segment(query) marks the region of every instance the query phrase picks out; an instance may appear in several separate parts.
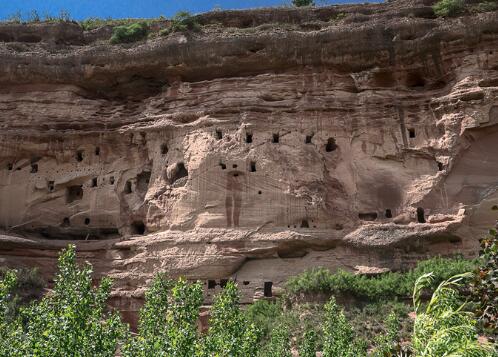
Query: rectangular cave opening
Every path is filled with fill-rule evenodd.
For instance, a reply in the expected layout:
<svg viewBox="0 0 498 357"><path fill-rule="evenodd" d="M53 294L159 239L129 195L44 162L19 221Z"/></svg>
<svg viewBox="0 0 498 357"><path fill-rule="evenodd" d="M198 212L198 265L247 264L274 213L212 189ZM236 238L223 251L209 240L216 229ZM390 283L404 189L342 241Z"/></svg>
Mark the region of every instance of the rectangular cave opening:
<svg viewBox="0 0 498 357"><path fill-rule="evenodd" d="M306 135L305 142L305 144L311 144L312 142L312 140L313 134L309 134L311 135Z"/></svg>
<svg viewBox="0 0 498 357"><path fill-rule="evenodd" d="M272 289L273 283L271 282L264 282L264 297L272 297Z"/></svg>
<svg viewBox="0 0 498 357"><path fill-rule="evenodd" d="M252 143L253 141L253 134L251 133L246 133L246 140L245 138L246 143Z"/></svg>
<svg viewBox="0 0 498 357"><path fill-rule="evenodd" d="M279 143L279 133L273 133L272 138L272 143Z"/></svg>
<svg viewBox="0 0 498 357"><path fill-rule="evenodd" d="M67 187L66 198L66 202L69 203L73 202L77 200L81 200L83 196L83 190L82 185L73 185L75 186L71 186Z"/></svg>
<svg viewBox="0 0 498 357"><path fill-rule="evenodd" d="M425 217L425 213L423 208L419 207L417 209L417 219L418 223L426 223Z"/></svg>
<svg viewBox="0 0 498 357"><path fill-rule="evenodd" d="M385 212L385 217L388 218L392 218L392 213L391 209L386 209Z"/></svg>
<svg viewBox="0 0 498 357"><path fill-rule="evenodd" d="M31 171L29 172L33 173L37 173L38 171L38 164L34 163L32 163L31 166Z"/></svg>
<svg viewBox="0 0 498 357"><path fill-rule="evenodd" d="M164 144L161 144L160 150L162 155L166 155L167 154L169 150L167 144L163 143Z"/></svg>
<svg viewBox="0 0 498 357"><path fill-rule="evenodd" d="M98 156L100 155L100 147L97 146L95 149L95 155Z"/></svg>
<svg viewBox="0 0 498 357"><path fill-rule="evenodd" d="M94 178L92 178L91 185L91 187L97 187L98 183L98 181L96 177Z"/></svg>
<svg viewBox="0 0 498 357"><path fill-rule="evenodd" d="M413 128L409 128L408 130L409 138L415 138L416 136L415 129Z"/></svg>
<svg viewBox="0 0 498 357"><path fill-rule="evenodd" d="M76 153L76 160L79 162L83 161L83 150L78 150Z"/></svg>
<svg viewBox="0 0 498 357"><path fill-rule="evenodd" d="M225 164L222 162L219 163L219 164L222 170L225 170L226 168L226 164Z"/></svg>
<svg viewBox="0 0 498 357"><path fill-rule="evenodd" d="M256 162L252 161L250 163L250 172L256 172Z"/></svg>
<svg viewBox="0 0 498 357"><path fill-rule="evenodd" d="M131 194L132 192L132 185L131 181L127 180L129 181L126 181L124 189L124 193L127 194Z"/></svg>
<svg viewBox="0 0 498 357"><path fill-rule="evenodd" d="M48 183L47 187L50 193L51 192L54 190L55 186L55 182L53 181L48 181Z"/></svg>
<svg viewBox="0 0 498 357"><path fill-rule="evenodd" d="M221 140L223 136L222 131L220 129L216 129L215 132L215 136L217 140Z"/></svg>
<svg viewBox="0 0 498 357"><path fill-rule="evenodd" d="M377 219L378 215L376 212L367 212L365 213L359 213L358 216L360 220L367 221L373 221Z"/></svg>
<svg viewBox="0 0 498 357"><path fill-rule="evenodd" d="M215 280L208 280L208 289L215 289L216 285L217 285Z"/></svg>

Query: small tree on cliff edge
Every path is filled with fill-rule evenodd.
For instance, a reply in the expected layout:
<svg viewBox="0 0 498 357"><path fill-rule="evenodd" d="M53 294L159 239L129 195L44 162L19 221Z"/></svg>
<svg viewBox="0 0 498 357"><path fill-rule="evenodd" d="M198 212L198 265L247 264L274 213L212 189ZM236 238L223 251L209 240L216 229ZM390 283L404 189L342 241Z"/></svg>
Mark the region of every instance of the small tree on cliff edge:
<svg viewBox="0 0 498 357"><path fill-rule="evenodd" d="M292 0L292 4L297 7L310 6L314 6L314 0Z"/></svg>

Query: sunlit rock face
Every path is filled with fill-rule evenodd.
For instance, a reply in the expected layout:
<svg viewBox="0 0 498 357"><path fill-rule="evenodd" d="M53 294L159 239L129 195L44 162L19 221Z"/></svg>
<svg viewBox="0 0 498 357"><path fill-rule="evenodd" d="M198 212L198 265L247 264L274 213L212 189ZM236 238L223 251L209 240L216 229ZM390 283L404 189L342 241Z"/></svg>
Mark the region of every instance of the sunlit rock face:
<svg viewBox="0 0 498 357"><path fill-rule="evenodd" d="M445 20L435 18L428 3L393 2L386 4L318 8L215 12L198 17L204 29L199 33L154 36L135 44L109 45L110 28L84 32L77 24L0 25L0 264L11 266L39 266L47 278L53 275L58 250L71 242L77 245L80 256L94 264L97 273L110 275L115 279L114 303L133 321L147 284L158 271L204 281L207 304L227 279L237 279L245 302L274 294L287 278L313 266L353 269L357 266L396 269L408 268L419 259L435 255L476 255L481 234L495 222L498 205L498 17L496 12Z"/></svg>

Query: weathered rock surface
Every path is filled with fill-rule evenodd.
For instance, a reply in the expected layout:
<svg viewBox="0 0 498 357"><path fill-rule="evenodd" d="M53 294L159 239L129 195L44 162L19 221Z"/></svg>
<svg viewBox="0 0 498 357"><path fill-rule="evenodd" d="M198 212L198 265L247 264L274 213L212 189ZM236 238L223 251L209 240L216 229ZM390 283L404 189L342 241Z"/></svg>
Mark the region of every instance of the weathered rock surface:
<svg viewBox="0 0 498 357"><path fill-rule="evenodd" d="M205 281L207 304L225 279L238 279L246 303L271 292L289 276L314 266L394 270L404 268L427 256L458 253L475 256L481 234L495 222L498 202L498 15L494 12L444 20L435 18L428 2L395 2L386 4L302 9L280 9L211 13L198 17L204 28L197 34L175 34L128 45L109 45L109 29L85 32L75 24L0 25L0 228L0 264L11 266L39 266L48 278L53 272L58 251L70 242L76 242L81 257L93 263L98 274L108 274L115 279L114 303L133 320L147 283L158 271Z"/></svg>

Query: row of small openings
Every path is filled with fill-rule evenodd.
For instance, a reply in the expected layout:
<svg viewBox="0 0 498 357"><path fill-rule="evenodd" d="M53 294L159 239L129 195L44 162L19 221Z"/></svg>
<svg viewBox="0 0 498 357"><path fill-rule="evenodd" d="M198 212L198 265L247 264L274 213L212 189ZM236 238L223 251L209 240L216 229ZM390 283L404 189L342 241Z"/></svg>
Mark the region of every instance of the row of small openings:
<svg viewBox="0 0 498 357"><path fill-rule="evenodd" d="M378 216L377 212L368 212L366 213L359 213L358 215L359 219L366 221L372 221L377 220ZM420 223L426 223L424 209L418 206L417 211L417 221ZM385 218L392 218L393 216L391 209L386 209L384 214Z"/></svg>
<svg viewBox="0 0 498 357"><path fill-rule="evenodd" d="M64 227L69 227L70 225L70 219L68 217L64 217L61 226ZM89 225L91 221L88 217L84 219L84 223L85 225Z"/></svg>
<svg viewBox="0 0 498 357"><path fill-rule="evenodd" d="M208 280L207 283L207 288L210 289L214 289L218 285L222 288L225 288L228 282L228 279L221 279L219 283L220 284L217 284L216 280ZM264 296L267 297L272 297L272 289L273 283L271 282L264 282ZM247 286L251 283L248 281L243 281L243 285Z"/></svg>
<svg viewBox="0 0 498 357"><path fill-rule="evenodd" d="M91 181L91 185L89 186L93 187L97 187L98 185L98 179L97 177L93 177ZM112 186L115 182L115 180L114 176L110 176L109 178L109 182Z"/></svg>
<svg viewBox="0 0 498 357"><path fill-rule="evenodd" d="M308 220L306 219L304 219L301 221L300 228L310 228L310 225ZM297 228L297 225L293 225L293 228ZM317 228L317 226L315 225L313 225L313 228ZM291 225L286 226L289 228L291 228ZM314 220L310 221L313 222L313 221Z"/></svg>
<svg viewBox="0 0 498 357"><path fill-rule="evenodd" d="M248 168L248 171L252 172L256 172L256 162L252 161L251 161ZM219 163L219 164L222 170L224 170L228 167L222 162ZM233 164L232 167L234 169L238 168L238 166L237 164Z"/></svg>
<svg viewBox="0 0 498 357"><path fill-rule="evenodd" d="M83 161L84 157L84 150L77 150L76 152L76 156L75 156L77 161L79 162ZM100 147L96 147L94 153L96 156L100 156Z"/></svg>
<svg viewBox="0 0 498 357"><path fill-rule="evenodd" d="M31 164L31 168L30 173L37 173L38 171L38 164L33 162ZM8 163L7 165L7 169L8 171L12 171L14 166L12 163ZM17 167L16 170L20 170L23 168L21 167Z"/></svg>
<svg viewBox="0 0 498 357"><path fill-rule="evenodd" d="M337 147L336 143L334 138L329 138L326 145L326 151L329 152L334 151ZM273 133L272 136L272 143L279 143L280 138L280 134L278 133ZM245 142L248 143L252 143L253 141L253 134L247 132L246 135ZM222 131L220 129L216 129L215 134L217 140L221 140L223 137ZM305 143L307 144L311 144L314 134L309 134L311 135L306 135L305 139Z"/></svg>

